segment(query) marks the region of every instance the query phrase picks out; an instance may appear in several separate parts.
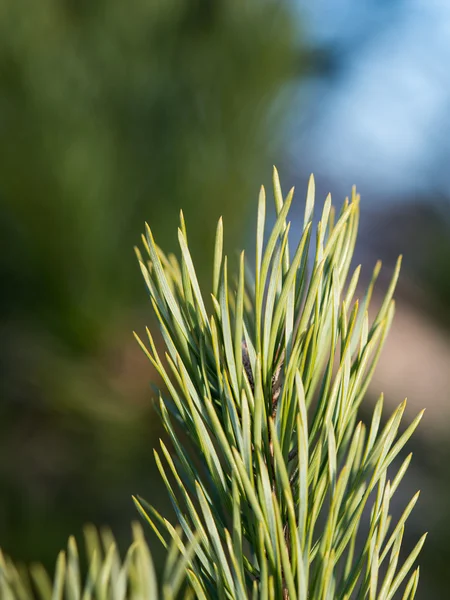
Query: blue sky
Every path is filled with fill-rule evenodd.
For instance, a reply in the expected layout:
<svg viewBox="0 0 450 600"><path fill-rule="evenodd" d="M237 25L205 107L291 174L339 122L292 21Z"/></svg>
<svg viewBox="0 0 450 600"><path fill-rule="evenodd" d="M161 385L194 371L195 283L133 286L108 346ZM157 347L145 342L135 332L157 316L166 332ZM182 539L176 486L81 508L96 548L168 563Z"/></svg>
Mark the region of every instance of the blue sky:
<svg viewBox="0 0 450 600"><path fill-rule="evenodd" d="M356 182L376 194L403 197L428 191L449 194L450 171L450 4L448 0L371 1L345 0L294 3L303 16L307 32L312 42L330 49L338 67L334 75L310 81L302 96L306 96L306 105L299 102L300 110L294 109L291 124L291 165L303 171L312 171L346 188Z"/></svg>

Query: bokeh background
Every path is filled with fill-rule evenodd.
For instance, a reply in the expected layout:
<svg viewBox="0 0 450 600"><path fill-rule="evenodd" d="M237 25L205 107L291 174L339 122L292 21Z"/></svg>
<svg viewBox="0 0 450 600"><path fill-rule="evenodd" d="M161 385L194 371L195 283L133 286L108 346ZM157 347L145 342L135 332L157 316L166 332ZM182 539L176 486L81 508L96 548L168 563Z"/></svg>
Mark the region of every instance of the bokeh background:
<svg viewBox="0 0 450 600"><path fill-rule="evenodd" d="M444 1L406 0L339 0L333 3L277 0L2 0L0 11L0 545L16 560L41 560L50 568L70 533L79 533L85 521L110 525L124 544L135 512L129 496L137 492L161 508L167 504L153 461L152 448L161 433L152 405L151 370L130 334L152 321L133 251L147 219L164 249L175 250L178 211L184 209L190 244L203 281L208 282L215 220L223 214L228 248L249 246L259 184L270 184L272 163L278 166L284 187L296 185L298 214L302 213L307 177L315 172L319 203L329 190L339 205L355 182L362 196L362 224L357 256L368 276L377 257L386 265L379 292L383 292L397 254L404 253L404 267L398 294L397 316L369 395L384 391L390 408L409 396L408 419L426 406L426 416L410 447L416 455L398 509L418 487L423 492L408 532L412 543L425 529L430 532L421 561L423 565L419 598L446 598L450 552L450 148L450 5Z"/></svg>

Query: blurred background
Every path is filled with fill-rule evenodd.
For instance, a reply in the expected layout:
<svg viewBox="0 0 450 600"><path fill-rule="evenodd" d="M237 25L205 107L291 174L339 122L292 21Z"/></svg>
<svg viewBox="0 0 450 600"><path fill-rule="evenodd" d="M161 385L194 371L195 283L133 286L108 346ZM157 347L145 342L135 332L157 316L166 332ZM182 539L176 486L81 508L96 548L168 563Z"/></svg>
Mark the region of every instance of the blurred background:
<svg viewBox="0 0 450 600"><path fill-rule="evenodd" d="M408 420L426 406L426 416L412 444L415 456L398 510L419 487L423 493L408 532L412 544L425 529L430 531L422 558L420 598L447 598L450 524L450 249L450 4L420 0L308 2L301 0L72 0L4 0L0 9L0 545L17 560L41 560L50 568L70 533L79 533L85 521L111 525L124 544L135 512L129 495L139 493L161 508L166 502L151 451L161 431L151 405L151 369L130 334L150 323L150 311L133 252L147 219L164 250L175 250L179 208L185 212L191 247L203 280L209 282L215 221L223 214L228 248L246 246L251 238L259 184L270 184L272 163L278 166L284 187L297 186L297 212L302 213L307 177L315 172L319 203L329 190L339 205L355 182L362 197L362 222L357 254L368 278L377 257L386 264L379 292L383 292L398 253L404 253L404 267L398 294L397 316L372 387L373 397L384 390L389 409L409 397Z"/></svg>

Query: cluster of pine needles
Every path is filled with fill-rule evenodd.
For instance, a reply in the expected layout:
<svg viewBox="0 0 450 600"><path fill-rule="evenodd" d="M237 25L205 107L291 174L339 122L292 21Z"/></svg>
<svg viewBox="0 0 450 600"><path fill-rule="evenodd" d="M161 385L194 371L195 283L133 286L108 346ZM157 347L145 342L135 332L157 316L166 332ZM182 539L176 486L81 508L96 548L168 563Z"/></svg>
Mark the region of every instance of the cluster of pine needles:
<svg viewBox="0 0 450 600"><path fill-rule="evenodd" d="M0 590L2 600L29 600L36 589L41 600L140 599L160 598L329 600L415 598L420 570L414 567L425 536L408 552L402 548L405 524L419 497L414 495L396 520L391 516L393 499L412 459L401 452L421 419L422 412L405 428L400 429L406 403L402 402L392 414L383 416L383 395L379 398L366 425L357 417L394 316L394 292L400 268L400 259L379 310L368 310L381 265L376 265L366 291L358 299L360 266L350 272L359 222L359 197L354 189L337 214L328 195L317 226L313 222L315 190L314 179L310 178L299 241L291 253L289 214L294 190L283 196L276 169L272 177L277 220L271 229L266 226L266 193L262 187L258 204L254 266L249 265L243 251L233 277L223 250L223 223L219 220L212 263L212 292L203 296L190 252L183 214L178 232L180 258L162 253L147 225L143 241L146 257L136 250L160 333L154 337L148 329L146 341L136 338L164 384L155 404L168 436L154 455L176 515L175 525L141 498L133 498L139 511L168 551L161 585L157 585L150 554L139 527L134 528L134 542L122 563L111 534L89 530L87 576L81 578L77 548L73 538L58 560L53 582L40 566L22 571L0 555Z"/></svg>

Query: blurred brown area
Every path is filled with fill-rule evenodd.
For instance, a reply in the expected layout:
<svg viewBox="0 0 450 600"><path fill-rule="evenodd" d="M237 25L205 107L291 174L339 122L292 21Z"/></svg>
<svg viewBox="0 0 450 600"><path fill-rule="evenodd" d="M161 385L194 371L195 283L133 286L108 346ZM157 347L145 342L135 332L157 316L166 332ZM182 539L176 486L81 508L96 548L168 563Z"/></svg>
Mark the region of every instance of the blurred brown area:
<svg viewBox="0 0 450 600"><path fill-rule="evenodd" d="M374 209L361 233L363 239L361 255L367 259L377 257L384 259L386 275L380 286L381 290L386 289L393 262L399 254L403 253L403 267L396 296L396 314L369 391L375 397L382 391L385 395L385 406L390 411L407 397L407 425L423 408L427 409L422 422L405 453L412 450L414 454L412 469L396 500L399 515L416 489L422 490L419 505L412 515L407 533L409 545L426 529L430 533L421 560L422 568L419 598L444 598L449 555L447 541L450 534L448 507L450 496L449 444L450 408L450 341L449 316L450 211L450 200L414 199L387 210ZM379 292L374 299L375 305L383 300Z"/></svg>

